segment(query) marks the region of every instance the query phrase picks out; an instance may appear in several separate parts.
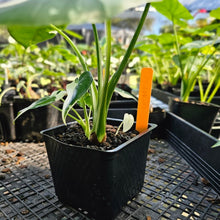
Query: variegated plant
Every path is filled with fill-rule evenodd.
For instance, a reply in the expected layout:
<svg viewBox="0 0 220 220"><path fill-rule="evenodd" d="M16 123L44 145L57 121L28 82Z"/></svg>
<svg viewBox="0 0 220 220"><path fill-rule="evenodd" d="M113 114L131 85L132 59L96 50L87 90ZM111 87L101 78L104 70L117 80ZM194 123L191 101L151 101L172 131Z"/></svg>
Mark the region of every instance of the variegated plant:
<svg viewBox="0 0 220 220"><path fill-rule="evenodd" d="M63 106L62 113L62 117L65 124L66 118L70 110L75 111L76 115L74 118L83 128L88 139L100 142L105 141L106 134L105 130L107 114L111 98L120 77L125 67L141 31L150 6L149 2L158 1L158 0L92 0L12 0L0 5L0 24L7 25L9 32L14 39L25 47L41 42L54 37L58 33L63 36L70 45L80 61L84 70L81 74L79 78L74 81L67 86L66 90L60 90L53 93L49 96L38 100L28 107L19 112L18 117L28 110L51 104L56 101L61 100L66 96ZM111 18L126 9L140 5L146 3L142 16L128 48L116 72L110 74L111 42ZM97 63L97 68L98 82L95 81L87 66L86 62L74 43L64 32L66 25L71 24L88 23L92 23L96 45ZM95 23L101 22L105 23L106 41L105 62L103 66L102 62L102 57L100 51L99 41ZM84 110L84 119L74 110L74 106L77 102ZM93 121L93 125L90 129L89 119L92 114ZM91 109L87 114L87 108Z"/></svg>

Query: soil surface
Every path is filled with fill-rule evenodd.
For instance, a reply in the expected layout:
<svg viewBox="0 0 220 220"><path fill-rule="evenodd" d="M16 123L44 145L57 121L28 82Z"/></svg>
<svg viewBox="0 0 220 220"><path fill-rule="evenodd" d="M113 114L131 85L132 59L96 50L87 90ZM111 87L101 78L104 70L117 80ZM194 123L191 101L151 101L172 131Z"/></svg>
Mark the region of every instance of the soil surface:
<svg viewBox="0 0 220 220"><path fill-rule="evenodd" d="M94 149L103 150L103 151L107 150L111 150L117 147L121 144L129 140L134 137L138 134L138 132L134 130L129 131L125 133L123 131L119 130L118 134L116 136L117 126L107 125L106 128L106 132L107 138L105 139L107 140L102 143L95 143L95 144L88 140L88 139L85 135L83 130L79 124L75 123L74 124L68 125L63 133L59 133L55 134L55 138L62 142L69 144L80 146L82 146Z"/></svg>

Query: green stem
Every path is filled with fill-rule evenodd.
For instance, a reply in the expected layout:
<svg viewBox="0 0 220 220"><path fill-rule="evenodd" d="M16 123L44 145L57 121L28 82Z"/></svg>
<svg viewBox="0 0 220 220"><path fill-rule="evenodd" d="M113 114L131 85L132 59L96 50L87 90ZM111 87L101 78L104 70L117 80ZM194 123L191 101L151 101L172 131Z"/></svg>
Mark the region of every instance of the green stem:
<svg viewBox="0 0 220 220"><path fill-rule="evenodd" d="M96 134L98 142L102 142L105 136L106 119L107 115L106 101L107 97L107 91L110 74L110 68L111 48L111 20L106 20L105 24L106 30L106 57L105 66L104 81L100 89L100 93L98 97L98 110L97 114L98 116L95 121L94 130Z"/></svg>
<svg viewBox="0 0 220 220"><path fill-rule="evenodd" d="M150 3L147 3L143 12L140 20L136 30L133 37L125 54L122 61L119 66L118 70L113 74L109 82L108 90L107 105L109 105L112 95L120 77L127 64L127 63L135 45L139 36L145 21L147 15L150 7Z"/></svg>
<svg viewBox="0 0 220 220"><path fill-rule="evenodd" d="M85 120L86 127L85 132L86 137L89 139L90 139L90 133L91 135L90 130L90 128L89 119L86 106L84 102L83 104L83 108Z"/></svg>
<svg viewBox="0 0 220 220"><path fill-rule="evenodd" d="M27 48L26 47L22 55L22 58L21 63L23 67L25 64L25 60Z"/></svg>
<svg viewBox="0 0 220 220"><path fill-rule="evenodd" d="M220 80L217 80L218 78L218 76L220 68L220 60L218 60L216 67L214 72L215 72L214 76L209 84L208 88L207 89L205 95L206 95L205 99L206 98L208 103L211 102L211 101L215 95L218 90L220 86ZM216 81L217 83L217 84L211 94L207 100L208 95L210 92L212 86L215 82Z"/></svg>
<svg viewBox="0 0 220 220"><path fill-rule="evenodd" d="M216 93L220 87L220 81L218 81L218 83L215 87L215 88L209 97L207 101L209 104L211 102Z"/></svg>
<svg viewBox="0 0 220 220"><path fill-rule="evenodd" d="M203 98L203 99L200 100L204 102L206 101L210 91L216 79L216 76L214 76L209 83L209 84L205 92L205 94Z"/></svg>
<svg viewBox="0 0 220 220"><path fill-rule="evenodd" d="M73 116L74 115L68 114L68 116L78 122L78 124L83 128L84 132L86 128L84 121ZM53 104L50 104L52 107L61 112L62 112L62 109Z"/></svg>
<svg viewBox="0 0 220 220"><path fill-rule="evenodd" d="M181 76L183 79L184 75L183 67L181 59L180 45L178 39L178 37L175 25L174 19L172 19L172 25L175 38L176 49L177 51L179 63L181 72Z"/></svg>
<svg viewBox="0 0 220 220"><path fill-rule="evenodd" d="M204 90L202 84L202 80L200 76L198 79L199 88L200 96L201 103L202 102L204 101Z"/></svg>
<svg viewBox="0 0 220 220"><path fill-rule="evenodd" d="M98 34L96 27L96 25L94 24L92 24L93 30L95 41L96 49L97 65L98 82L98 88L101 88L102 86L103 79L102 70L102 60L100 50L100 48Z"/></svg>
<svg viewBox="0 0 220 220"><path fill-rule="evenodd" d="M83 67L84 71L88 71L88 68L85 62L83 57L80 52L76 46L68 36L60 29L55 26L56 25L51 24L50 26L55 30L62 36L64 37L64 38L70 45L76 54L79 59L80 62Z"/></svg>
<svg viewBox="0 0 220 220"><path fill-rule="evenodd" d="M196 79L196 78L207 63L213 55L215 53L215 49L211 54L212 55L207 56L209 57L207 59L206 56L204 58L202 62L202 64L199 68L193 75L194 76L190 77L190 79L188 83L187 84L187 88L184 94L182 101L188 101L189 95L190 97L190 92L191 92L193 88L194 82Z"/></svg>

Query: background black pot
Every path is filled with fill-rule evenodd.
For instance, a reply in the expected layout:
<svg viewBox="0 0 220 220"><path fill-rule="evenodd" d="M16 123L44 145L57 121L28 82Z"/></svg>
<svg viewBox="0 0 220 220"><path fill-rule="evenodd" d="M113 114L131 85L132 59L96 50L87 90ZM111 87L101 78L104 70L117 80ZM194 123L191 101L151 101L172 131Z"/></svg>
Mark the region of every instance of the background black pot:
<svg viewBox="0 0 220 220"><path fill-rule="evenodd" d="M113 150L105 151L101 151L77 146L69 145L57 141L54 137L54 133L59 133L64 131L65 127L64 125L58 126L54 128L43 131L42 133L45 137L46 146L54 183L56 194L60 201L75 208L80 208L89 212L89 214L96 219L112 219L117 215L121 207L126 204L128 200L132 199L141 189L143 185L150 134L153 129L156 125L151 124L147 132L140 134ZM109 119L107 123L118 126L121 120L113 119L115 120Z"/></svg>
<svg viewBox="0 0 220 220"><path fill-rule="evenodd" d="M171 93L171 91L165 91L161 89L157 88L153 88L152 91L152 96L153 96L159 100L161 100L163 102L168 104L169 102L169 97L179 98L180 96L180 92L174 92L179 89L173 88ZM220 97L219 93L215 95L212 100L211 103L215 104L220 105ZM196 92L192 93L191 92L189 99L190 100L200 101L200 95L195 96L195 94Z"/></svg>
<svg viewBox="0 0 220 220"><path fill-rule="evenodd" d="M16 139L16 140L29 141L42 141L43 137L40 133L41 130L52 127L57 125L58 118L60 113L57 110L50 106L45 106L40 108L31 110L22 115L15 121ZM33 103L36 100L15 98L13 101L13 105L14 117L16 117L19 111Z"/></svg>
<svg viewBox="0 0 220 220"><path fill-rule="evenodd" d="M9 102L4 102L6 103L1 104L0 109L0 141L12 141L16 139L16 132L15 127L13 123L14 118L13 103Z"/></svg>
<svg viewBox="0 0 220 220"><path fill-rule="evenodd" d="M219 106L211 103L203 103L192 101L187 102L183 102L175 98L170 97L169 100L169 111L172 112L177 115L191 123L201 129L209 133L215 120L219 110L220 110Z"/></svg>

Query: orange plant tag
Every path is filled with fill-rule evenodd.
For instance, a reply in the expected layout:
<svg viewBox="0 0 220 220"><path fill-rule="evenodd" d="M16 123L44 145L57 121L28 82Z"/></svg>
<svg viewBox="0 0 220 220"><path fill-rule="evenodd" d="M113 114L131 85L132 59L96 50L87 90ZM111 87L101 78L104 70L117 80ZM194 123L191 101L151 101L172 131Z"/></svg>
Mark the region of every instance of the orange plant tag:
<svg viewBox="0 0 220 220"><path fill-rule="evenodd" d="M138 102L137 114L136 123L136 129L139 133L140 132L147 130L148 126L149 115L150 107L150 102L152 85L153 73L153 69L151 68L143 68L141 72L140 81L139 93Z"/></svg>

